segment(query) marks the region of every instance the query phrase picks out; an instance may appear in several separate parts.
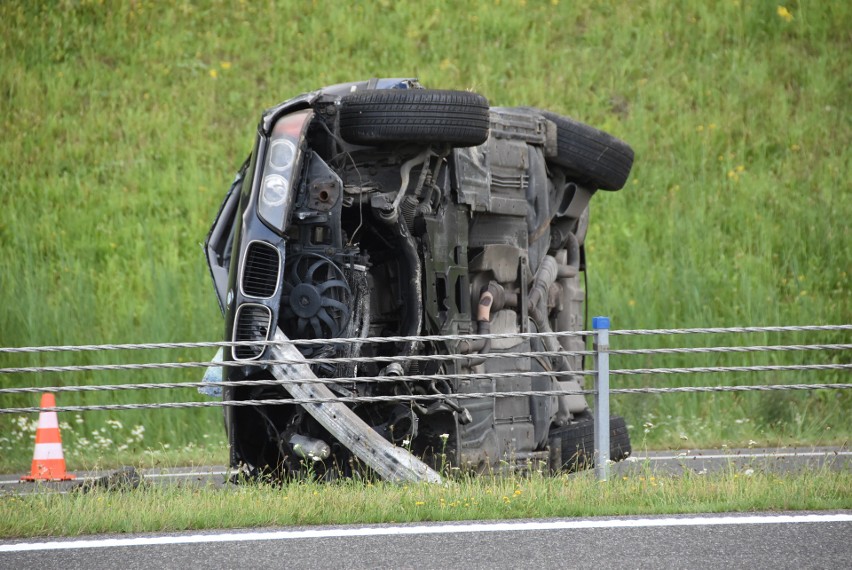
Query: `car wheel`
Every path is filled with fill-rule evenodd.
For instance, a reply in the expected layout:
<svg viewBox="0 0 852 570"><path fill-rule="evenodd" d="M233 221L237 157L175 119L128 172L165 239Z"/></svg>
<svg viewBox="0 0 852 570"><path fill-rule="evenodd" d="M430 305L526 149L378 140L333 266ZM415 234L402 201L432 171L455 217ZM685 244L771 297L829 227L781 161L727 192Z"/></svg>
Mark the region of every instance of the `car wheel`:
<svg viewBox="0 0 852 570"><path fill-rule="evenodd" d="M624 185L629 175L634 159L634 152L627 143L607 133L573 119L555 114L548 111L541 111L543 115L557 125L557 154L547 159L553 164L563 168L570 174L577 178L577 182L590 185L596 189L611 190L620 190Z"/></svg>
<svg viewBox="0 0 852 570"><path fill-rule="evenodd" d="M474 92L414 89L410 90L374 90L350 94L341 98L340 115L340 133L344 140L354 144L374 145L405 142L424 143L444 143L456 147L476 146L487 141L489 129L489 106L486 98Z"/></svg>
<svg viewBox="0 0 852 570"><path fill-rule="evenodd" d="M556 438L561 439L563 468L571 472L594 467L594 421L591 414L584 414L571 424L551 430L551 439ZM610 460L619 461L626 459L630 454L632 450L626 425L624 418L617 416L610 416Z"/></svg>

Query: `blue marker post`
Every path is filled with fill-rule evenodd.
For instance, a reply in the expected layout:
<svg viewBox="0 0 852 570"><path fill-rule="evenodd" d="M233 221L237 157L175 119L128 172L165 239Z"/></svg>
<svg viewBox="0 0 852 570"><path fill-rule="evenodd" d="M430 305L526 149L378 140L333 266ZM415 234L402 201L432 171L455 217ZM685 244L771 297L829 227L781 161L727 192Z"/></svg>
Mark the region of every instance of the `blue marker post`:
<svg viewBox="0 0 852 570"><path fill-rule="evenodd" d="M594 385L595 395L594 424L595 469L596 476L599 481L607 481L609 476L610 448L609 366L609 339L610 321L608 317L593 317L594 340L593 347L595 354L595 381Z"/></svg>

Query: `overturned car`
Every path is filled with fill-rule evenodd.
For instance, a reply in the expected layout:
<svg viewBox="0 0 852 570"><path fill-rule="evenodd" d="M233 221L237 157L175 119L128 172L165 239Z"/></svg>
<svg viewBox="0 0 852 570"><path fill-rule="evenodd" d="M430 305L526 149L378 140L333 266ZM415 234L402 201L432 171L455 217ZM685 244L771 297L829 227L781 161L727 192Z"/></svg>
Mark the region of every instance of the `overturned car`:
<svg viewBox="0 0 852 570"><path fill-rule="evenodd" d="M541 461L556 470L591 462L592 418L582 390L582 357L569 352L585 349L582 336L529 337L520 333L584 330L584 242L589 220L589 202L596 190L618 190L626 183L634 153L626 143L577 121L538 109L489 107L485 98L475 93L424 89L415 79L377 79L328 87L290 99L262 114L252 152L232 183L204 246L224 320L226 340L240 343L223 351L225 381L267 380L256 384L225 384L223 398L228 401L267 401L262 405L225 407L231 466L249 475L287 476L310 464L311 472L326 477L348 476L366 466L389 479L435 479L433 468L440 463L478 470L521 468ZM614 416L611 421L611 458L625 458L631 449L624 420ZM545 394L481 397L501 392L549 392ZM283 403L295 397L302 405Z"/></svg>

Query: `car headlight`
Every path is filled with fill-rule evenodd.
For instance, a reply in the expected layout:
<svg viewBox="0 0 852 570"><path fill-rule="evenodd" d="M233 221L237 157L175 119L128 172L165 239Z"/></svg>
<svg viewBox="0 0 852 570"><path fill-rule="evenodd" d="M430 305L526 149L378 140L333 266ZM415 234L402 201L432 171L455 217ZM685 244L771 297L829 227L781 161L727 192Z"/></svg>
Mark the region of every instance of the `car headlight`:
<svg viewBox="0 0 852 570"><path fill-rule="evenodd" d="M268 224L282 233L288 221L294 196L293 188L301 159L306 131L314 112L309 109L283 116L274 124L265 158L258 203L258 214Z"/></svg>
<svg viewBox="0 0 852 570"><path fill-rule="evenodd" d="M268 163L272 169L281 170L289 168L295 159L297 150L296 146L292 140L282 138L273 141L270 146Z"/></svg>
<svg viewBox="0 0 852 570"><path fill-rule="evenodd" d="M271 174L264 177L261 195L261 209L268 209L277 207L283 205L287 198L289 193L289 180L278 174Z"/></svg>

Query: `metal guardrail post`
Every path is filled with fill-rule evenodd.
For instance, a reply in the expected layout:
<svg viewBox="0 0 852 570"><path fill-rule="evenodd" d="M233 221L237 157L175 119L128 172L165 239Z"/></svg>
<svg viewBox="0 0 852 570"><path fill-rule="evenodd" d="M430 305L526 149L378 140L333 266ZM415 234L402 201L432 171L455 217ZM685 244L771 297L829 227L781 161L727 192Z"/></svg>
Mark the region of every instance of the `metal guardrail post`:
<svg viewBox="0 0 852 570"><path fill-rule="evenodd" d="M593 323L594 337L593 346L595 362L595 378L594 385L595 397L594 420L595 473L598 481L607 481L609 474L610 448L609 364L609 337L610 321L608 317L593 317Z"/></svg>

